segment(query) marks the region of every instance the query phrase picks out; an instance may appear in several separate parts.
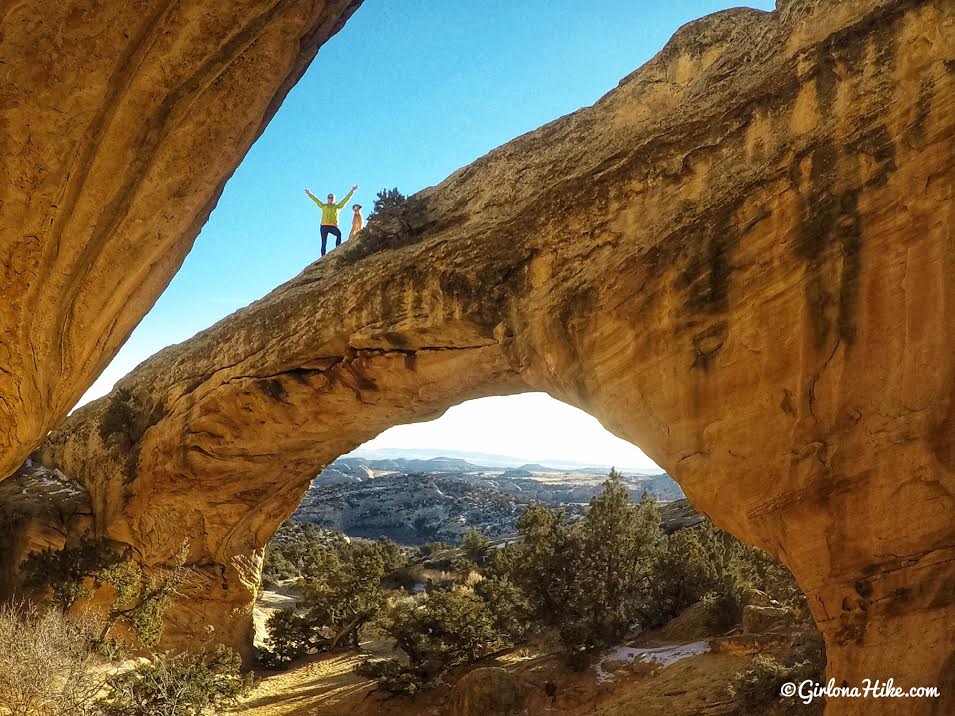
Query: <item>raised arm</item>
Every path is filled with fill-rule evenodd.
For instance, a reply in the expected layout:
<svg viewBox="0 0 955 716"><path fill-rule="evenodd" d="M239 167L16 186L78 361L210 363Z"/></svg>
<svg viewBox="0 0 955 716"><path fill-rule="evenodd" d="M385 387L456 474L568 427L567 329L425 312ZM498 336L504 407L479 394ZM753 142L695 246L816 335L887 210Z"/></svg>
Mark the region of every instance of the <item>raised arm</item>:
<svg viewBox="0 0 955 716"><path fill-rule="evenodd" d="M338 203L336 205L339 210L345 207L356 191L359 186L355 185L351 189L347 195Z"/></svg>
<svg viewBox="0 0 955 716"><path fill-rule="evenodd" d="M310 199L318 205L321 209L327 208L327 205L311 193L309 189L305 189L305 192Z"/></svg>

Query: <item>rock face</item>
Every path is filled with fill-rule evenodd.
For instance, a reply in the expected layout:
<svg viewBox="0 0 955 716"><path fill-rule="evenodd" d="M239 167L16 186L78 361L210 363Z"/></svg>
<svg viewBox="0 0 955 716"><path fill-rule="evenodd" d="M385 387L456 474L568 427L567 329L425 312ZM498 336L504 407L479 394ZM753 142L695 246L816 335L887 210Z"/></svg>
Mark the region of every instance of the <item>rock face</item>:
<svg viewBox="0 0 955 716"><path fill-rule="evenodd" d="M111 359L175 274L216 202L227 179L325 41L338 30L362 0L268 3L252 0L199 1L36 0L0 6L0 442L0 479L9 476L52 427L59 423Z"/></svg>
<svg viewBox="0 0 955 716"><path fill-rule="evenodd" d="M526 716L530 713L529 706L530 698L529 687L505 669L496 667L481 667L469 672L456 682L451 693L448 711L449 716Z"/></svg>
<svg viewBox="0 0 955 716"><path fill-rule="evenodd" d="M759 634L774 628L790 624L794 620L791 612L786 608L770 606L761 606L749 604L743 607L741 624L744 634Z"/></svg>
<svg viewBox="0 0 955 716"><path fill-rule="evenodd" d="M245 643L263 545L323 465L394 424L433 418L455 402L486 395L541 389L598 417L609 430L641 446L718 525L778 556L796 574L828 643L829 672L838 682L893 677L898 685L936 685L952 699L955 632L955 245L951 234L955 218L955 5L948 0L787 0L773 13L734 9L684 27L658 55L595 105L520 137L419 195L406 210L370 226L359 241L318 262L268 296L194 338L157 354L122 381L111 395L79 411L51 435L40 456L88 488L98 531L134 545L148 565L163 562L188 538L194 577L191 593L173 612L169 638L180 639L211 622L225 641ZM829 705L833 711L891 712L895 704L840 700ZM914 710L946 709L944 699L906 702Z"/></svg>
<svg viewBox="0 0 955 716"><path fill-rule="evenodd" d="M0 548L3 558L0 562L0 599L5 600L15 596L13 589L17 582L16 567L32 552L48 547L62 548L70 536L90 533L93 527L93 517L88 494L83 486L71 480L57 470L49 470L40 466L25 464L12 476L0 483Z"/></svg>

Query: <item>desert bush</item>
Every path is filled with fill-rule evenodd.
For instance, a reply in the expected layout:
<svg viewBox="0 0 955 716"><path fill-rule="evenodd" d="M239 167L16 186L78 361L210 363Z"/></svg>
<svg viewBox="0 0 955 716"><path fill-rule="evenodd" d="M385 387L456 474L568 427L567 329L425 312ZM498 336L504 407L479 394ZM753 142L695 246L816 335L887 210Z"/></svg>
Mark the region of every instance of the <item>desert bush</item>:
<svg viewBox="0 0 955 716"><path fill-rule="evenodd" d="M329 549L337 550L344 549L347 543L343 536L310 523L287 520L280 527L270 540L266 547L261 577L263 584L270 585L282 580L294 579L302 576L316 560L316 554Z"/></svg>
<svg viewBox="0 0 955 716"><path fill-rule="evenodd" d="M757 709L778 701L787 702L780 696L780 687L787 682L799 683L808 679L819 682L817 666L806 660L787 666L783 665L774 657L760 654L755 657L748 668L736 674L728 689L730 695L744 710Z"/></svg>
<svg viewBox="0 0 955 716"><path fill-rule="evenodd" d="M703 599L715 586L717 577L716 564L711 560L698 528L681 529L667 537L651 580L651 600L647 607L646 619L648 626L657 626L667 621L688 607Z"/></svg>
<svg viewBox="0 0 955 716"><path fill-rule="evenodd" d="M395 694L413 695L426 686L427 679L414 667L403 664L396 659L383 659L379 660L365 660L356 665L355 672L359 675L376 680L379 689Z"/></svg>
<svg viewBox="0 0 955 716"><path fill-rule="evenodd" d="M502 638L514 643L521 642L526 638L534 623L533 611L527 595L511 578L505 575L491 575L478 582L474 587L474 591L485 603L490 611L495 629Z"/></svg>
<svg viewBox="0 0 955 716"><path fill-rule="evenodd" d="M805 611L805 600L790 572L782 565L757 548L744 544L707 521L695 527L680 530L668 537L651 581L652 600L648 605L647 624L651 626L662 624L702 598L708 606L708 622L713 628L724 630L734 626L740 622L746 590L757 587L782 604Z"/></svg>
<svg viewBox="0 0 955 716"><path fill-rule="evenodd" d="M784 565L756 547L744 543L740 543L742 558L748 565L749 581L756 587L781 604L799 611L809 612L805 596L799 587L793 575Z"/></svg>
<svg viewBox="0 0 955 716"><path fill-rule="evenodd" d="M318 649L331 649L349 641L357 647L359 629L377 615L384 605L384 593L381 582L385 574L385 562L388 556L387 549L378 544L353 543L342 557L330 552L326 554L322 563L306 575L304 597L302 603L306 620L314 629L312 639Z"/></svg>
<svg viewBox="0 0 955 716"><path fill-rule="evenodd" d="M537 619L544 625L555 626L560 622L562 605L569 595L574 578L572 563L576 547L564 510L534 506L525 511L516 524L522 540L519 549L519 558L509 562L510 574L518 585L528 594Z"/></svg>
<svg viewBox="0 0 955 716"><path fill-rule="evenodd" d="M108 540L83 537L76 546L58 549L51 547L30 553L20 566L24 588L36 596L45 597L48 591L50 601L64 613L69 611L78 600L91 597L96 589L109 577L114 576L124 580L129 571L125 564L129 556L113 549Z"/></svg>
<svg viewBox="0 0 955 716"><path fill-rule="evenodd" d="M379 190L367 224L361 234L361 241L355 242L348 249L344 255L345 261L357 261L377 251L389 248L396 248L411 244L418 240L420 228L425 224L425 215L424 204L419 197L405 197L397 188Z"/></svg>
<svg viewBox="0 0 955 716"><path fill-rule="evenodd" d="M432 593L423 598L402 600L392 605L382 619L381 629L394 640L397 647L406 653L413 667L423 667L427 664L437 665L439 670L458 664L474 661L505 644L495 627L493 616L483 600L471 592L458 590Z"/></svg>
<svg viewBox="0 0 955 716"><path fill-rule="evenodd" d="M424 566L420 564L407 564L384 576L382 583L384 587L392 589L402 589L408 593L413 593L418 585L425 584L427 580L427 575Z"/></svg>
<svg viewBox="0 0 955 716"><path fill-rule="evenodd" d="M452 565L453 577L456 586L468 586L472 579L472 575L478 571L478 565L473 562L469 559L463 556L459 556L454 561Z"/></svg>
<svg viewBox="0 0 955 716"><path fill-rule="evenodd" d="M574 568L577 573L574 592L578 602L576 618L583 621L584 638L570 641L567 646L592 647L615 644L638 624L646 601L650 577L658 559L662 538L660 514L655 502L647 494L639 504L632 504L627 490L618 473L612 470L602 492L590 500L590 508L584 520L574 527L579 543Z"/></svg>
<svg viewBox="0 0 955 716"><path fill-rule="evenodd" d="M78 600L88 598L105 585L112 587L115 596L105 608L100 641L105 643L110 637L111 630L119 622L125 623L143 646L149 647L157 644L162 634L164 613L184 578L184 565L187 552L185 544L171 567L157 569L147 574L133 558L129 547L119 549L108 539L83 537L77 545L60 549L48 548L30 554L20 566L25 589L41 599L48 598L63 614L72 610Z"/></svg>
<svg viewBox="0 0 955 716"><path fill-rule="evenodd" d="M221 713L222 708L237 704L237 699L252 687L251 675L242 675L240 655L228 648L220 645L213 649L191 654L161 654L131 670L110 677L108 694L101 704L103 716L201 716Z"/></svg>
<svg viewBox="0 0 955 716"><path fill-rule="evenodd" d="M396 187L392 189L385 188L379 191L373 204L373 209L369 217L370 218L382 212L399 210L407 205L408 198L404 195Z"/></svg>
<svg viewBox="0 0 955 716"><path fill-rule="evenodd" d="M267 648L259 658L265 667L284 667L307 654L314 646L312 637L313 627L303 616L296 614L293 609L284 609L273 612L266 621L267 636L266 641Z"/></svg>
<svg viewBox="0 0 955 716"><path fill-rule="evenodd" d="M104 661L96 652L95 646L102 628L99 620L90 614L71 621L59 610L6 604L0 608L0 711L13 716L93 716L98 713L95 700L105 683L102 668Z"/></svg>
<svg viewBox="0 0 955 716"><path fill-rule="evenodd" d="M106 409L103 413L99 427L99 435L104 443L109 443L111 439L117 440L120 446L128 449L136 441L135 426L138 416L138 412L133 406L134 399L132 393L127 388L118 388L110 398Z"/></svg>

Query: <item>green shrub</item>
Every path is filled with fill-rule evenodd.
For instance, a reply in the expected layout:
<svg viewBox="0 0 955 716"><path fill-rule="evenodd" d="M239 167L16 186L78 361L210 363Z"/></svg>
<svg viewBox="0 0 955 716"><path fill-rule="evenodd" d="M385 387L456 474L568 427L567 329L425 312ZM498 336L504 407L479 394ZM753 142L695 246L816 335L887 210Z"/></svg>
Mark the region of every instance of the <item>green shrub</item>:
<svg viewBox="0 0 955 716"><path fill-rule="evenodd" d="M406 653L413 667L423 667L428 664L436 665L439 671L450 666L474 661L505 644L494 626L494 618L484 601L475 594L465 591L433 592L423 598L403 600L391 606L382 621L382 630L393 638L397 647Z"/></svg>
<svg viewBox="0 0 955 716"><path fill-rule="evenodd" d="M383 587L394 589L401 589L410 594L415 593L417 587L426 583L427 577L425 568L419 564L407 564L392 572L385 575L382 581Z"/></svg>
<svg viewBox="0 0 955 716"><path fill-rule="evenodd" d="M660 625L700 599L705 599L708 610L708 622L714 629L725 630L739 624L746 591L751 588L760 589L784 605L805 611L805 600L790 572L782 565L757 548L747 545L706 521L695 527L681 530L669 536L651 581L652 600L649 606L647 625Z"/></svg>
<svg viewBox="0 0 955 716"><path fill-rule="evenodd" d="M537 507L529 508L517 523L523 540L517 560L509 557L515 581L527 593L539 622L557 628L569 655L616 643L639 624L649 598L649 580L659 560L662 536L659 511L649 497L633 505L619 474L612 470L602 493L592 499L585 518L573 525L568 524L564 513Z"/></svg>
<svg viewBox="0 0 955 716"><path fill-rule="evenodd" d="M221 713L223 708L237 704L237 699L252 687L251 675L242 675L240 657L236 652L221 645L213 649L191 654L161 654L131 670L109 677L109 693L102 702L101 709L104 716L198 716Z"/></svg>
<svg viewBox="0 0 955 716"><path fill-rule="evenodd" d="M25 588L41 599L47 594L52 603L64 613L69 612L79 600L89 598L106 584L114 590L113 600L107 605L100 640L105 643L116 623L122 622L129 626L141 645L148 647L157 644L163 632L163 616L184 578L184 567L187 551L185 545L171 567L156 569L147 574L133 558L131 548L119 549L108 539L84 537L76 546L59 549L49 548L30 554L20 567Z"/></svg>
<svg viewBox="0 0 955 716"><path fill-rule="evenodd" d="M261 577L263 584L270 585L282 580L296 579L306 573L316 560L316 554L329 550L339 551L347 547L347 543L343 536L310 523L287 520L270 539L266 547Z"/></svg>
<svg viewBox="0 0 955 716"><path fill-rule="evenodd" d="M312 637L313 627L304 617L299 615L292 609L283 609L274 612L269 616L266 622L267 635L266 640L267 649L260 658L264 666L271 667L283 667L306 655L314 646Z"/></svg>
<svg viewBox="0 0 955 716"><path fill-rule="evenodd" d="M384 583L407 568L407 559L402 549L392 541L384 539L374 543L358 542L338 542L325 546L311 544L301 558L304 594L298 613L288 610L274 613L268 620L267 648L262 657L263 663L272 666L284 666L312 651L326 651L347 644L357 647L361 628L379 614L385 603Z"/></svg>
<svg viewBox="0 0 955 716"><path fill-rule="evenodd" d="M360 260L377 251L389 248L397 248L414 243L419 239L421 228L426 224L425 207L421 199L415 196L405 197L397 188L380 190L373 205L373 211L361 235L361 240L350 244L343 256L345 261L351 262Z"/></svg>
<svg viewBox="0 0 955 716"><path fill-rule="evenodd" d="M365 660L356 665L355 671L358 675L377 680L377 687L392 694L413 695L425 687L427 681L418 670L410 666L404 665L396 659L383 659L381 660Z"/></svg>
<svg viewBox="0 0 955 716"><path fill-rule="evenodd" d="M133 395L127 388L118 388L112 395L107 406L102 415L98 433L103 442L108 443L113 440L122 448L127 449L137 440L136 422L138 418L138 412L133 406Z"/></svg>
<svg viewBox="0 0 955 716"><path fill-rule="evenodd" d="M399 210L407 205L408 198L404 195L396 187L392 189L385 188L379 191L373 204L373 209L369 217L370 218L382 212Z"/></svg>
<svg viewBox="0 0 955 716"><path fill-rule="evenodd" d="M65 547L58 549L51 547L30 553L20 566L20 572L25 589L42 598L47 591L51 602L63 612L68 612L78 600L91 597L96 589L111 575L119 576L128 570L123 564L129 561L129 555L115 550L108 540L83 537L75 547Z"/></svg>
<svg viewBox="0 0 955 716"><path fill-rule="evenodd" d="M515 643L525 640L534 620L531 605L526 593L513 581L507 576L492 575L478 582L474 588L475 593L485 602L492 616L494 627L498 634Z"/></svg>
<svg viewBox="0 0 955 716"><path fill-rule="evenodd" d="M471 528L464 535L461 546L461 550L464 557L478 566L484 566L492 549L491 542L475 529Z"/></svg>
<svg viewBox="0 0 955 716"><path fill-rule="evenodd" d="M741 620L743 607L743 595L748 584L740 580L737 574L722 575L715 589L706 595L705 600L707 608L707 623L712 627L720 631L725 631L739 624Z"/></svg>
<svg viewBox="0 0 955 716"><path fill-rule="evenodd" d="M683 610L699 601L715 587L717 578L717 566L711 558L698 528L681 529L667 537L651 581L651 598L645 617L648 626L658 626L673 618Z"/></svg>
<svg viewBox="0 0 955 716"><path fill-rule="evenodd" d="M460 556L454 560L452 567L454 575L454 581L457 586L467 586L470 582L473 574L478 571L478 567L475 563L463 556Z"/></svg>
<svg viewBox="0 0 955 716"><path fill-rule="evenodd" d="M818 681L818 668L809 661L801 661L789 666L785 666L771 656L757 655L746 670L737 673L727 690L743 709L756 709L778 701L793 701L781 698L780 691L783 684L787 682L799 683L807 679Z"/></svg>

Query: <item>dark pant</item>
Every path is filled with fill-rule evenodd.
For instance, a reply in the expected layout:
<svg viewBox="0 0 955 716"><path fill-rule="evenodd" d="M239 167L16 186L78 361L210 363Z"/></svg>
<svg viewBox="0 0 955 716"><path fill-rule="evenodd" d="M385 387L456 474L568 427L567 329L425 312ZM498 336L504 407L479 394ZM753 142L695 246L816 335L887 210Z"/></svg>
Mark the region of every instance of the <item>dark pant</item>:
<svg viewBox="0 0 955 716"><path fill-rule="evenodd" d="M329 234L336 236L336 247L341 245L342 235L340 229L336 226L326 225L322 224L320 228L321 238L321 254L323 257L326 253L326 242Z"/></svg>

